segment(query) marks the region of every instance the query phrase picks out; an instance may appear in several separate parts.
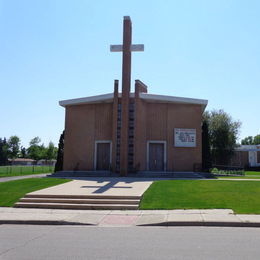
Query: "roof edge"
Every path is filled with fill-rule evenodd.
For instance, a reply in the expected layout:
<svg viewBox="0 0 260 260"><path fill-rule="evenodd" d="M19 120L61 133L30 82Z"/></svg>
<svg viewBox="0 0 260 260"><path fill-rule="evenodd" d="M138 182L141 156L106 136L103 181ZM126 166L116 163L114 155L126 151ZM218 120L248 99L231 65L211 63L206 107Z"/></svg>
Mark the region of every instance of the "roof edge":
<svg viewBox="0 0 260 260"><path fill-rule="evenodd" d="M71 105L78 105L88 103L97 103L108 102L112 102L114 94L112 93L107 93L109 94L105 94L99 95L86 97L73 99L59 101L59 105L65 107Z"/></svg>
<svg viewBox="0 0 260 260"><path fill-rule="evenodd" d="M140 98L149 101L157 101L163 103L176 103L191 104L195 104L202 105L204 108L205 109L208 103L208 100L202 99L198 99L182 97L171 96L165 95L161 95L144 93L140 93Z"/></svg>
<svg viewBox="0 0 260 260"><path fill-rule="evenodd" d="M176 103L189 104L193 104L202 105L204 109L205 109L208 103L208 100L201 99L197 99L181 97L172 96L160 95L144 93L139 93L139 97L144 100L152 102L167 103ZM65 100L59 101L59 105L63 107L74 105L90 104L99 103L113 103L114 93L108 93L106 94L92 96L80 98ZM134 97L134 93L130 93L130 97L132 98ZM122 97L122 93L118 93L118 97Z"/></svg>

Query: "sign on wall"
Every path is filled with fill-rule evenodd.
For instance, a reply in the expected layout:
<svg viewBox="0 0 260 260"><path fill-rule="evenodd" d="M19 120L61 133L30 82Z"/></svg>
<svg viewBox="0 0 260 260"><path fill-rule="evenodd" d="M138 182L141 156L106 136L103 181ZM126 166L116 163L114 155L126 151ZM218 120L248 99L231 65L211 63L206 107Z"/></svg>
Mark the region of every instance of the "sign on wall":
<svg viewBox="0 0 260 260"><path fill-rule="evenodd" d="M175 128L174 131L174 143L175 147L196 147L196 129L189 129L179 128Z"/></svg>

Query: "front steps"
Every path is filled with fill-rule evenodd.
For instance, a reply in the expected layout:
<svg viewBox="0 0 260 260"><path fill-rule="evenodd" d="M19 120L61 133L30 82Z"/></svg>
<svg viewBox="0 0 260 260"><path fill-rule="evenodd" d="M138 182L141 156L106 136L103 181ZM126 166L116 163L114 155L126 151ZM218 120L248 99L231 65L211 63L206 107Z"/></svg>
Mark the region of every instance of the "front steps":
<svg viewBox="0 0 260 260"><path fill-rule="evenodd" d="M16 203L14 207L25 208L37 208L60 209L68 209L91 210L137 210L140 202L141 196L125 196L93 195L38 195L28 194L18 202Z"/></svg>
<svg viewBox="0 0 260 260"><path fill-rule="evenodd" d="M212 177L212 175L208 173L198 172L169 172L165 171L159 172L143 171L139 171L141 172L133 173L129 173L124 177L143 178L168 178L175 179L182 178L195 179L208 178ZM106 171L61 171L52 174L47 176L49 177L60 178L72 178L97 177L120 177L119 174Z"/></svg>

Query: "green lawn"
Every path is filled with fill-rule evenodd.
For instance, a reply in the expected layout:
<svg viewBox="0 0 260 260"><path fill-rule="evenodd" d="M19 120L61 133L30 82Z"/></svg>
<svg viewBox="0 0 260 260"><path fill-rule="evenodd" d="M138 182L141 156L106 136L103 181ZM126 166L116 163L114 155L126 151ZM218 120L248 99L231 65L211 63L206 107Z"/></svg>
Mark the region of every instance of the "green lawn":
<svg viewBox="0 0 260 260"><path fill-rule="evenodd" d="M52 173L54 170L54 166L0 166L0 178L3 177L15 176L26 175L34 174L47 173Z"/></svg>
<svg viewBox="0 0 260 260"><path fill-rule="evenodd" d="M228 179L260 179L260 172L252 171L245 171L245 175L237 176L218 176L218 179L223 179L221 178Z"/></svg>
<svg viewBox="0 0 260 260"><path fill-rule="evenodd" d="M260 176L248 175L244 175L246 176L218 176L218 179L260 179Z"/></svg>
<svg viewBox="0 0 260 260"><path fill-rule="evenodd" d="M30 179L17 180L5 182L0 183L0 206L10 207L12 206L21 198L27 193L34 191L52 186L53 186L71 181L69 180L63 179L49 178L28 178Z"/></svg>
<svg viewBox="0 0 260 260"><path fill-rule="evenodd" d="M256 214L260 214L260 182L247 181L209 180L168 180L164 181L155 181L144 194L143 198L140 205L140 209L215 209L233 209L235 213Z"/></svg>
<svg viewBox="0 0 260 260"><path fill-rule="evenodd" d="M260 172L258 171L245 171L245 175L259 175L260 177Z"/></svg>

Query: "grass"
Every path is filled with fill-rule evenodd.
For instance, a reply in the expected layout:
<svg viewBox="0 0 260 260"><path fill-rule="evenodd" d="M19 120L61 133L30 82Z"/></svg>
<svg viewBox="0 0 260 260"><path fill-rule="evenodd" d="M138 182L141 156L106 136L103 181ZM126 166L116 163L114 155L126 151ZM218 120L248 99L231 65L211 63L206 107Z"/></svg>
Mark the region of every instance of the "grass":
<svg viewBox="0 0 260 260"><path fill-rule="evenodd" d="M37 190L64 183L71 181L69 180L64 179L48 178L28 178L30 179L17 180L5 182L0 183L0 206L9 207L13 206L16 202L26 194Z"/></svg>
<svg viewBox="0 0 260 260"><path fill-rule="evenodd" d="M245 171L245 175L259 175L260 177L260 172L258 171Z"/></svg>
<svg viewBox="0 0 260 260"><path fill-rule="evenodd" d="M143 198L140 205L140 209L233 209L235 213L254 214L260 214L260 182L245 181L209 180L168 180L164 181L155 181L144 194Z"/></svg>
<svg viewBox="0 0 260 260"><path fill-rule="evenodd" d="M260 176L246 175L244 176L218 176L218 179L260 179Z"/></svg>
<svg viewBox="0 0 260 260"><path fill-rule="evenodd" d="M245 171L245 175L237 176L218 176L218 179L223 179L221 178L228 179L260 179L260 172L252 171Z"/></svg>
<svg viewBox="0 0 260 260"><path fill-rule="evenodd" d="M0 166L0 178L3 177L17 176L35 174L46 173L50 173L54 171L54 166Z"/></svg>

